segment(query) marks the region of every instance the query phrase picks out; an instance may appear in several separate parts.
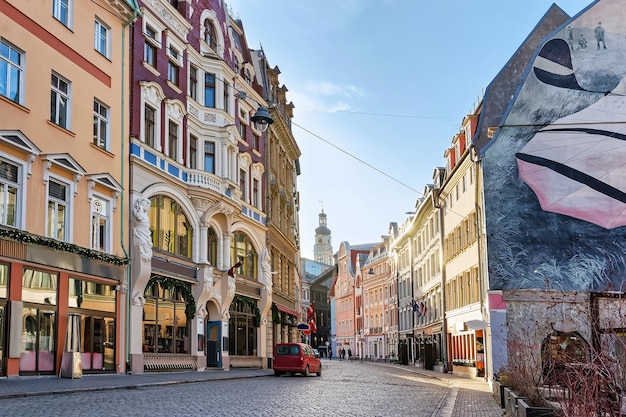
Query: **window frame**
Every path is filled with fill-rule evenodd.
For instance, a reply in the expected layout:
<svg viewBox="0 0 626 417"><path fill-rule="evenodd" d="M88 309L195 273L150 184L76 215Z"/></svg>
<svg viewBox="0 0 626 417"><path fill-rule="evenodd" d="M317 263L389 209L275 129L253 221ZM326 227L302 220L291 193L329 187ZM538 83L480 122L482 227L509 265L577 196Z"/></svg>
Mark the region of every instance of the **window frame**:
<svg viewBox="0 0 626 417"><path fill-rule="evenodd" d="M0 80L0 83L4 82L6 94L0 93L1 95L18 104L23 105L24 96L23 92L24 88L25 74L25 52L4 38L0 38L0 50L2 49L1 46L5 46L8 51L8 56L0 55L0 61L6 68L5 76L3 80ZM17 89L14 97L11 97L11 90L13 87L13 68L17 74ZM19 63L14 62L11 56L13 51L19 59Z"/></svg>
<svg viewBox="0 0 626 417"><path fill-rule="evenodd" d="M110 118L111 112L111 108L96 98L94 98L94 111L93 116L94 120L93 126L94 130L93 141L92 143L96 146L104 150L109 151L110 149L110 130L111 122ZM104 138L101 130L103 126L105 127ZM98 106L99 111L96 111L96 106ZM104 109L105 114L100 113Z"/></svg>
<svg viewBox="0 0 626 417"><path fill-rule="evenodd" d="M213 174L215 174L216 168L216 143L213 141L204 141L204 147L203 145L204 152L203 163L203 167L204 171ZM211 170L207 170L207 157L210 156L210 160L212 161L212 165ZM207 145L212 145L212 154L211 152L207 152Z"/></svg>
<svg viewBox="0 0 626 417"><path fill-rule="evenodd" d="M7 164L16 167L16 178L13 182L11 179L0 176L0 223L2 225L22 229L23 227L22 223L24 216L23 210L24 211L25 179L25 172L27 169L24 161L17 160L6 155L2 155L0 158L0 168L3 168L3 164ZM6 205L8 207L7 195L5 191L1 189L8 186L16 189L15 197L13 219L14 217L14 224L10 224L5 220L8 216L8 209L3 211L2 207Z"/></svg>
<svg viewBox="0 0 626 417"><path fill-rule="evenodd" d="M205 107L216 108L216 87L217 87L216 83L217 77L215 73L205 72L204 75L204 82L203 95L204 101L203 103ZM209 98L212 98L212 103L209 103ZM212 82L207 77L212 77Z"/></svg>
<svg viewBox="0 0 626 417"><path fill-rule="evenodd" d="M74 0L52 0L52 16L58 21L69 29L73 29ZM65 6L65 13L63 7L63 6Z"/></svg>
<svg viewBox="0 0 626 417"><path fill-rule="evenodd" d="M94 23L94 49L109 60L111 57L111 41L112 32L111 27L105 23L102 19L96 17ZM104 31L104 34L101 32Z"/></svg>
<svg viewBox="0 0 626 417"><path fill-rule="evenodd" d="M94 193L91 199L90 210L90 247L92 250L101 251L107 253L111 253L112 249L112 238L113 234L112 223L113 225L112 215L114 204L111 198L110 198L98 193ZM96 238L102 237L100 230L98 236L94 236L94 218L103 219L105 220L104 235L104 245L96 247L94 243ZM95 211L95 207L98 203L98 201L102 201L106 203L104 213L99 213Z"/></svg>
<svg viewBox="0 0 626 417"><path fill-rule="evenodd" d="M168 128L167 137L168 139L166 143L167 144L166 155L170 158L176 161L178 160L181 128L181 125L172 119L168 119ZM174 129L175 136L172 134Z"/></svg>
<svg viewBox="0 0 626 417"><path fill-rule="evenodd" d="M50 177L46 185L46 215L45 219L46 225L46 237L66 242L70 242L71 230L72 206L71 192L73 187L71 183L57 176L50 175ZM50 196L50 183L55 183L65 187L65 200L63 200ZM63 236L59 236L57 232L51 233L53 224L51 224L51 220L58 225L59 221L59 206L65 207L63 218ZM50 218L50 204L51 202L55 203L54 214L54 219Z"/></svg>
<svg viewBox="0 0 626 417"><path fill-rule="evenodd" d="M72 84L70 81L54 71L51 74L51 88L50 117L50 122L67 130L71 130L71 124L72 102L71 98L72 88ZM63 124L60 116L62 105L61 101L64 97L66 100L64 115L65 122ZM62 91L62 90L59 86L60 81L67 85L67 92ZM57 81L56 85L53 84L55 77ZM53 103L54 105L54 113L53 110Z"/></svg>

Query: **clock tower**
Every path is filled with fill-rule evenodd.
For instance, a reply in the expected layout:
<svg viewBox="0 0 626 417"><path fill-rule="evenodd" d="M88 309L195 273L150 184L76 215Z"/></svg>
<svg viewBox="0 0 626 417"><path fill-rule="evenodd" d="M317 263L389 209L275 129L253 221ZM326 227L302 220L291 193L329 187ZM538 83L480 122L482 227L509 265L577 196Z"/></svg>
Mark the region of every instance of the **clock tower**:
<svg viewBox="0 0 626 417"><path fill-rule="evenodd" d="M331 241L331 232L327 226L327 217L323 210L319 214L319 225L315 230L314 260L318 262L330 265L334 265L333 251Z"/></svg>

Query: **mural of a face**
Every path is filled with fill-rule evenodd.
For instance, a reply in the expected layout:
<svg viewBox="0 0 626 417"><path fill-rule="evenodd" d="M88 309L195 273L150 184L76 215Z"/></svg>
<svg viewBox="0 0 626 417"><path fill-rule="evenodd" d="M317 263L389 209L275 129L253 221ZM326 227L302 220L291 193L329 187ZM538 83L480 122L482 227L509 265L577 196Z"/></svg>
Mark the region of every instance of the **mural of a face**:
<svg viewBox="0 0 626 417"><path fill-rule="evenodd" d="M626 8L623 0L602 0L593 4L540 43L507 113L502 119L498 133L483 151L482 160L489 277L490 289L545 288L580 291L602 291L626 288ZM574 48L567 42L570 26L575 40L581 35L590 40L587 48ZM594 29L602 22L607 49L596 47Z"/></svg>

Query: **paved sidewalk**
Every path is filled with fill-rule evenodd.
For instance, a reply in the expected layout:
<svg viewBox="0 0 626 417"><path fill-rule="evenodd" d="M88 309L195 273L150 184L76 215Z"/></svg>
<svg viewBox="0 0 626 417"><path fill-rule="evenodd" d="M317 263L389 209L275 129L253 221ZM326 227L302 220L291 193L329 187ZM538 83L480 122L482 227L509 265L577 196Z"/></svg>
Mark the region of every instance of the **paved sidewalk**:
<svg viewBox="0 0 626 417"><path fill-rule="evenodd" d="M0 399L22 397L38 396L79 391L92 391L114 389L136 388L145 386L187 383L229 379L263 377L273 375L273 371L269 369L233 369L229 370L209 369L201 372L176 372L148 373L135 375L115 374L83 375L80 379L60 378L53 376L44 376L0 378ZM410 366L404 366L380 363L373 363L371 365L395 367L441 381L447 382L449 387L448 394L440 403L437 410L433 413L433 417L499 417L503 416L503 411L496 403L487 382L458 377L453 375L424 370Z"/></svg>

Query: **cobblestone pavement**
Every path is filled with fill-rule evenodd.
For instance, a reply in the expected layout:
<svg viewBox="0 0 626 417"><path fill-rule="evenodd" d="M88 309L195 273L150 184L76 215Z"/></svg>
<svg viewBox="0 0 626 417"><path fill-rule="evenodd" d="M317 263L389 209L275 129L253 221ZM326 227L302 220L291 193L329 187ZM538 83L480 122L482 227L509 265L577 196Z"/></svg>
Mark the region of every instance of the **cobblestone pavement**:
<svg viewBox="0 0 626 417"><path fill-rule="evenodd" d="M306 415L375 417L382 416L475 417L499 417L503 412L496 404L486 383L417 369L409 366L323 360L324 367L322 377L274 377L271 370L243 370L145 374L141 375L86 375L79 379L61 379L53 377L19 377L0 380L0 416L202 416L273 417Z"/></svg>

